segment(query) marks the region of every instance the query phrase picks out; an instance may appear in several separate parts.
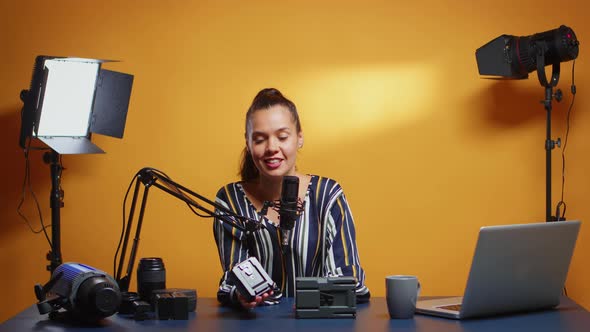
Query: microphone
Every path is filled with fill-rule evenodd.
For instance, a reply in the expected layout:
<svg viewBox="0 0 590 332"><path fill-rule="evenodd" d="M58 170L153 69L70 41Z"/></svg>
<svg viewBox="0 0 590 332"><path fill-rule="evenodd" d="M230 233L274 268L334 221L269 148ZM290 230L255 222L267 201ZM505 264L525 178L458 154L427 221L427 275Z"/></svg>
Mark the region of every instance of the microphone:
<svg viewBox="0 0 590 332"><path fill-rule="evenodd" d="M283 248L287 247L291 231L293 228L299 213L298 201L299 183L299 178L296 176L284 176L283 179L281 195L279 209L278 213L279 213L280 226L282 237L282 244Z"/></svg>

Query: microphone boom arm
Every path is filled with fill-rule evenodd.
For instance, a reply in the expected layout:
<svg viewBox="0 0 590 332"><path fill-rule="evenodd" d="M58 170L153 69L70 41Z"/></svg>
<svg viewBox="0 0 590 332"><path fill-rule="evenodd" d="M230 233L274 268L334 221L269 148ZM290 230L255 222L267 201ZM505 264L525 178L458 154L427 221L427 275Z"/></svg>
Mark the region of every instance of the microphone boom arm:
<svg viewBox="0 0 590 332"><path fill-rule="evenodd" d="M172 180L161 172L155 169L146 167L140 170L137 175L130 211L127 219L127 223L123 238L123 242L115 277L119 287L122 292L128 292L131 277L136 257L140 236L149 190L151 187L155 187L181 200L187 204L191 210L200 216L193 208L194 208L206 214L202 217L214 217L220 219L241 231L248 233L260 228L262 224L257 220L241 216L221 205L202 196ZM138 200L140 188L140 184L144 184L144 188L132 246L126 270L126 274L121 277L130 235L132 230L132 224ZM215 212L198 202L202 202L211 206ZM239 225L236 220L243 222L246 226Z"/></svg>

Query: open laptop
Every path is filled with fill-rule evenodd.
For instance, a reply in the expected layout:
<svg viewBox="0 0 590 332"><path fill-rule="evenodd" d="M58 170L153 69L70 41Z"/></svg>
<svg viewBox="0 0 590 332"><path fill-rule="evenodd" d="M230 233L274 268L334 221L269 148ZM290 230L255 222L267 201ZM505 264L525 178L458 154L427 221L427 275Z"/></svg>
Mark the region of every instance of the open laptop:
<svg viewBox="0 0 590 332"><path fill-rule="evenodd" d="M416 313L460 319L545 309L557 306L563 289L580 226L580 221L561 221L536 223L481 227L465 291L463 297L444 298L417 301Z"/></svg>

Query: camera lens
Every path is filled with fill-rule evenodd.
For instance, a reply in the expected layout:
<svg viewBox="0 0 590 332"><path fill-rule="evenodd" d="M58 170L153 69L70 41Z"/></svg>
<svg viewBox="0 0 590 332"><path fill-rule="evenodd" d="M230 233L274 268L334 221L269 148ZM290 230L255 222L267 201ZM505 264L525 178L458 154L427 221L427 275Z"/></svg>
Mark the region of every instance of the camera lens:
<svg viewBox="0 0 590 332"><path fill-rule="evenodd" d="M151 294L153 290L164 289L166 288L166 273L164 264L161 258L152 257L148 258L142 258L139 263L138 267L137 276L138 293L141 300L150 302L151 298Z"/></svg>

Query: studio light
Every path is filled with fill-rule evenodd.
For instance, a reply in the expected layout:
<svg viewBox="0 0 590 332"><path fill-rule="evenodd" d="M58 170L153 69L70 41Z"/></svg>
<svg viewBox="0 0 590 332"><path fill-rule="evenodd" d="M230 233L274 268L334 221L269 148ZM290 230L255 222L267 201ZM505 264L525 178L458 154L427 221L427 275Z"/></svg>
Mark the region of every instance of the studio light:
<svg viewBox="0 0 590 332"><path fill-rule="evenodd" d="M543 68L547 65L553 65L576 59L578 55L579 43L573 30L563 24L559 28L527 36L501 35L476 50L476 58L480 76L497 76L510 79L523 79L528 78L528 73Z"/></svg>
<svg viewBox="0 0 590 332"><path fill-rule="evenodd" d="M132 75L101 69L102 63L111 62L107 60L38 56L35 62L30 88L21 92L21 98L24 104L21 124L20 145L24 149L30 139L37 138L60 154L73 154L104 153L104 151L90 141L91 133L95 133L120 138L123 134L133 79Z"/></svg>
<svg viewBox="0 0 590 332"><path fill-rule="evenodd" d="M121 293L115 280L107 273L90 266L81 263L67 262L57 267L48 283L43 286L39 284L35 285L35 294L38 300L37 307L40 314L50 314L50 318L58 320L61 316L82 323L96 324L101 319L112 315L117 312L121 301Z"/></svg>
<svg viewBox="0 0 590 332"><path fill-rule="evenodd" d="M24 151L26 162L26 178L28 178L28 158L30 150L49 150L43 155L44 162L50 165L52 187L50 195L52 240L50 242L51 250L47 256L51 263L47 268L51 273L62 264L60 232L60 210L63 206L64 193L61 187L62 169L61 154L78 154L105 153L102 149L91 142L92 133L122 138L126 120L133 80L133 75L101 69L102 64L111 61L105 60L49 56L36 56L29 89L21 92L20 97L24 104L21 114L21 126L19 144ZM45 143L48 147L31 144L35 139Z"/></svg>
<svg viewBox="0 0 590 332"><path fill-rule="evenodd" d="M555 216L551 216L551 152L556 146L560 146L561 142L559 138L555 141L551 137L551 122L552 100L561 101L562 93L558 88L554 94L553 88L557 86L559 79L561 62L566 62L577 58L579 51L579 42L572 28L562 25L558 28L527 36L502 35L492 40L476 50L476 57L479 73L484 78L527 79L529 73L536 70L540 84L545 88L545 98L541 101L545 108L547 121L545 145L546 155L546 202L545 213L546 221L552 221L561 220L558 212ZM549 81L544 70L547 65L552 65L552 74ZM572 93L575 94L575 88L572 87Z"/></svg>

